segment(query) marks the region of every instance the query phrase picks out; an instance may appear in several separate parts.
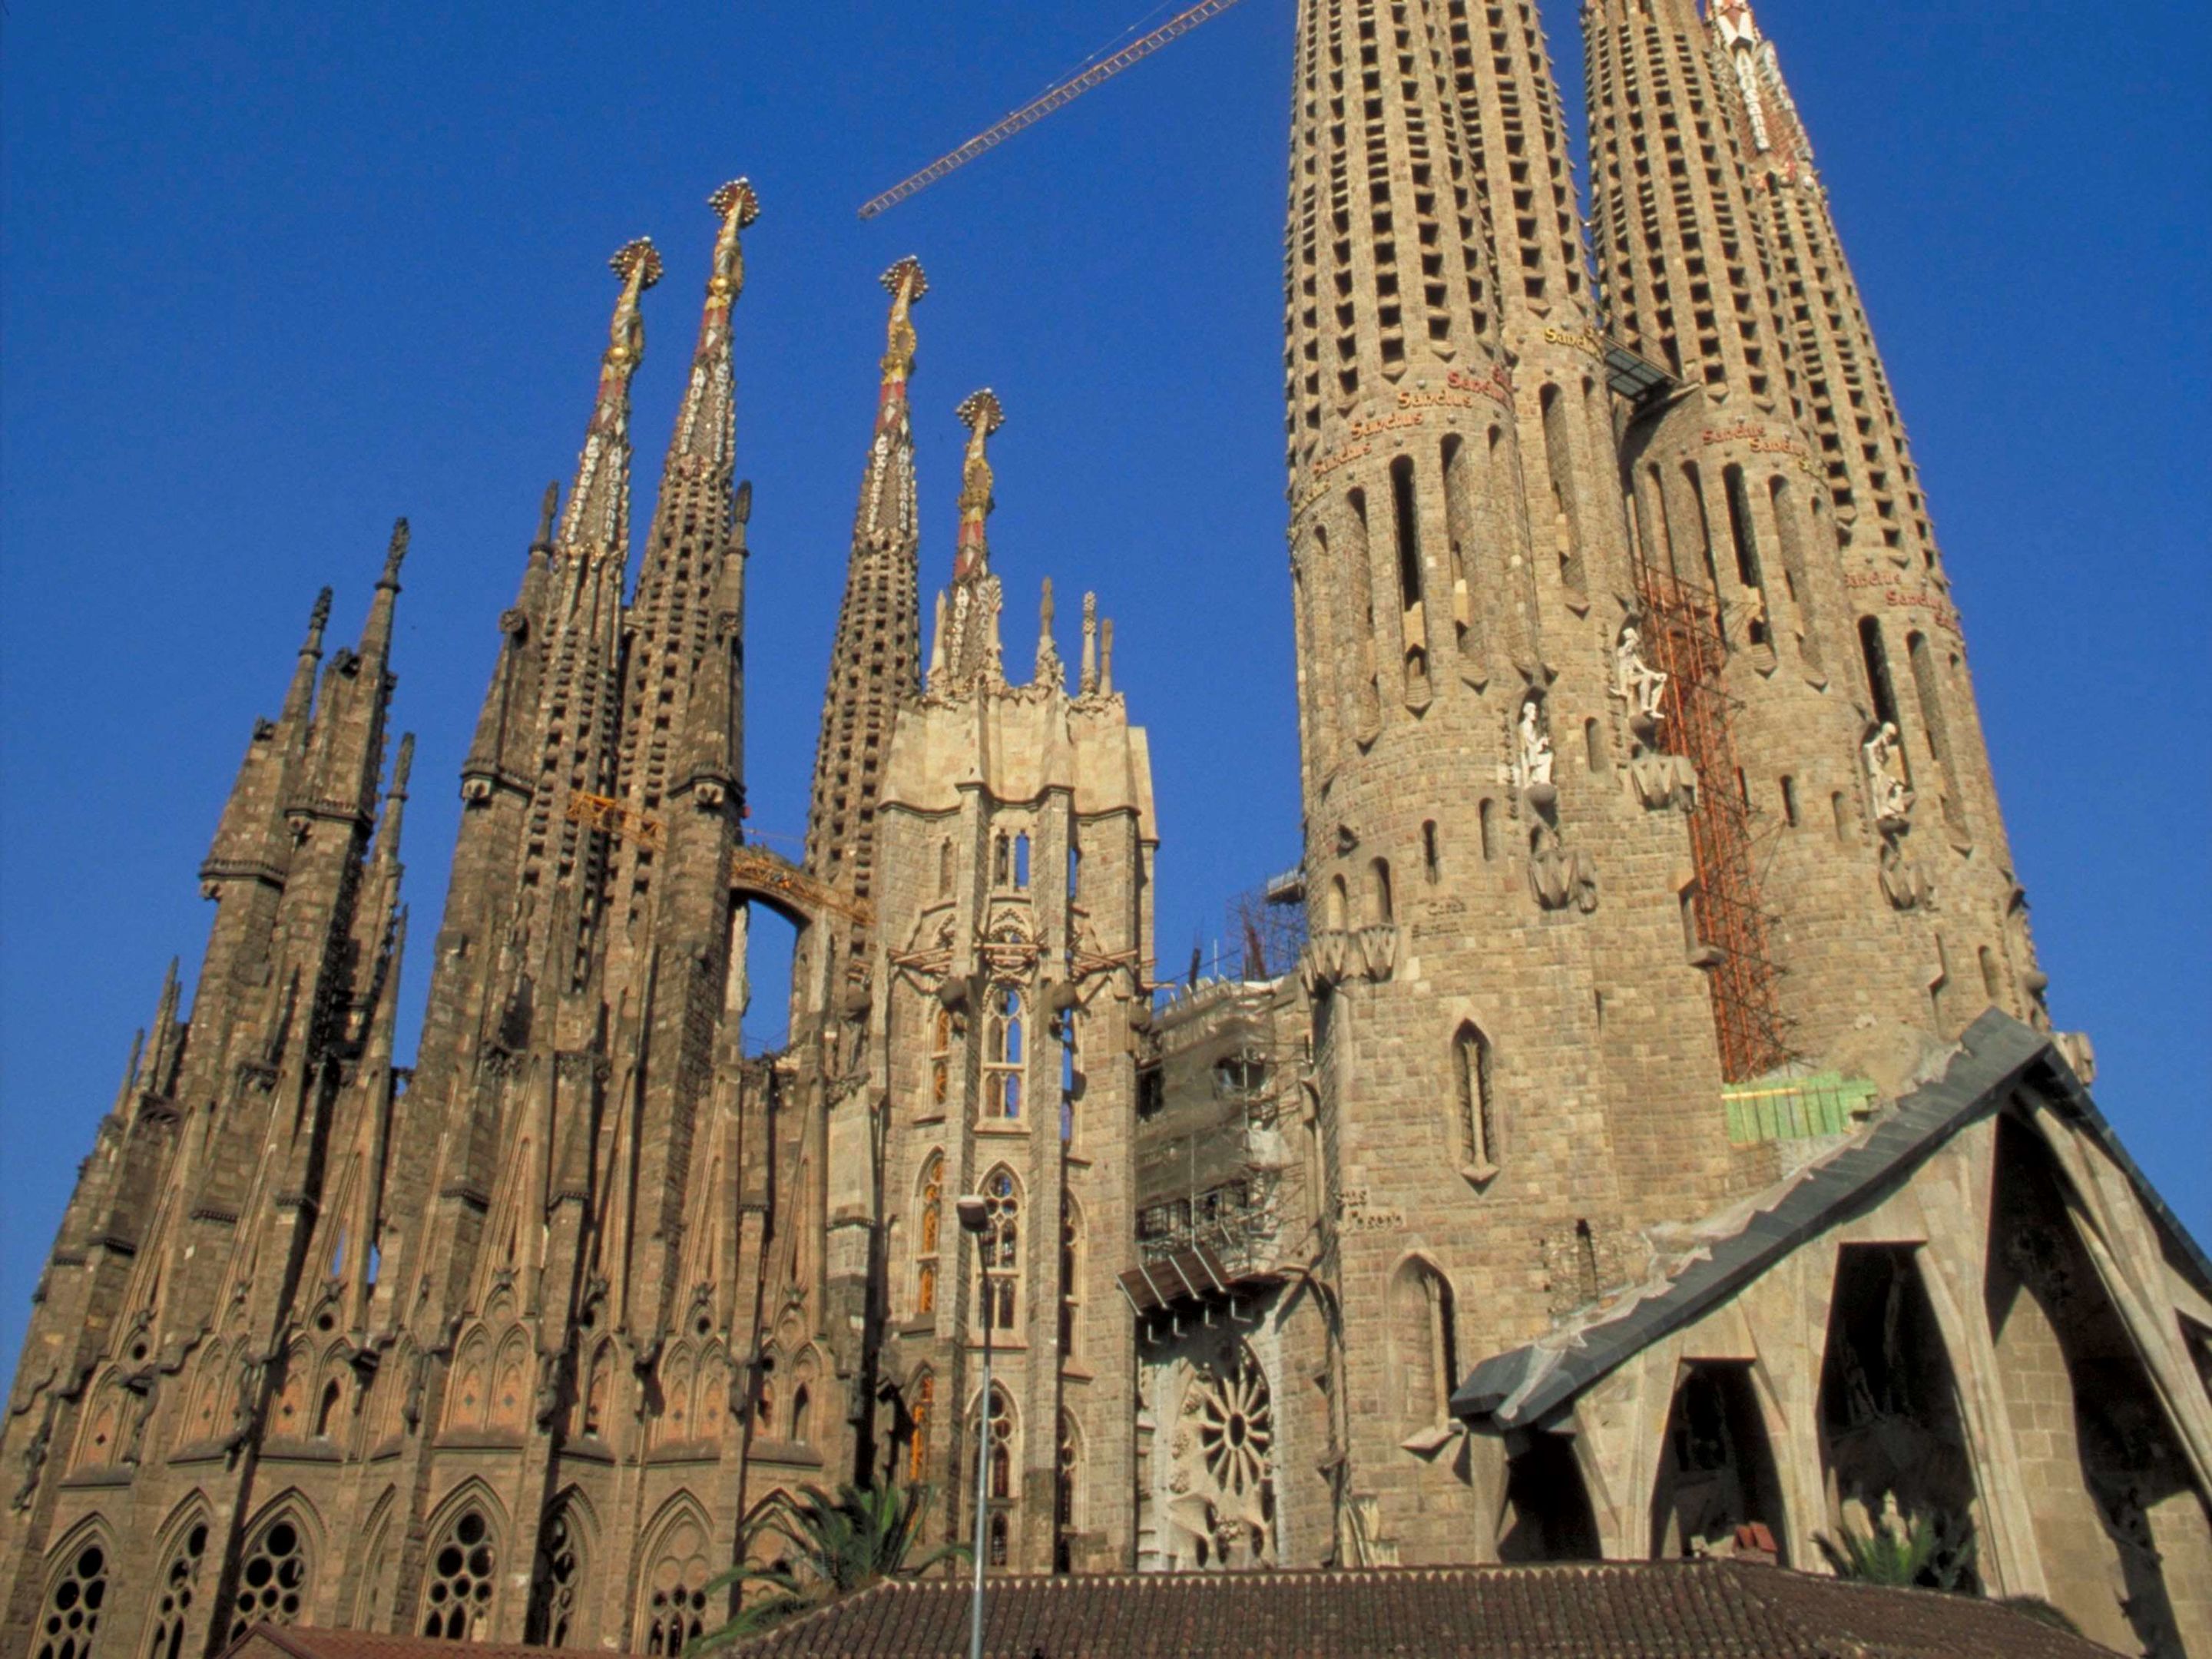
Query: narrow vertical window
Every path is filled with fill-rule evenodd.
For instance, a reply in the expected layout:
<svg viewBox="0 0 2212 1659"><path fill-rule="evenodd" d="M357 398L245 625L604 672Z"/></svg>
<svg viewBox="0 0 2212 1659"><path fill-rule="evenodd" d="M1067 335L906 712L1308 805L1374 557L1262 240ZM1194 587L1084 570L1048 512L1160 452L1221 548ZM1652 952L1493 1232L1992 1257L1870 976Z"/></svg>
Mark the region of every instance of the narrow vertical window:
<svg viewBox="0 0 2212 1659"><path fill-rule="evenodd" d="M933 1316L936 1310L939 1254L942 1226L943 1160L939 1155L932 1154L925 1166L917 1197L915 1314L918 1319Z"/></svg>
<svg viewBox="0 0 2212 1659"><path fill-rule="evenodd" d="M1497 1167L1492 1058L1488 1039L1470 1022L1461 1026L1454 1039L1453 1059L1458 1108L1458 1127L1462 1158L1471 1172L1487 1173Z"/></svg>
<svg viewBox="0 0 2212 1659"><path fill-rule="evenodd" d="M1390 472L1396 533L1399 581L1403 608L1410 613L1421 605L1425 594L1414 483L1413 462L1410 457L1401 456L1392 462Z"/></svg>
<svg viewBox="0 0 2212 1659"><path fill-rule="evenodd" d="M1819 617L1808 570L1802 526L1786 484L1779 477L1770 480L1770 498L1784 564L1785 585L1798 611L1802 626L1798 635L1800 657L1808 665L1818 669L1823 661L1819 642Z"/></svg>
<svg viewBox="0 0 2212 1659"><path fill-rule="evenodd" d="M1929 641L1924 635L1914 631L1907 636L1908 656L1922 720L1923 732L1929 753L1936 762L1945 781L1942 805L1948 826L1963 834L1966 823L1941 692L1939 672Z"/></svg>
<svg viewBox="0 0 2212 1659"><path fill-rule="evenodd" d="M1978 950L1978 960L1986 996L1992 1005L2002 1001L2002 981L1996 958L1993 951L1986 945Z"/></svg>
<svg viewBox="0 0 2212 1659"><path fill-rule="evenodd" d="M1496 856L1495 807L1492 799L1486 799L1479 804L1478 817L1481 854L1486 862L1493 861Z"/></svg>
<svg viewBox="0 0 2212 1659"><path fill-rule="evenodd" d="M1779 780L1779 792L1785 824L1791 829L1798 827L1800 819L1795 778L1784 774Z"/></svg>
<svg viewBox="0 0 2212 1659"><path fill-rule="evenodd" d="M1540 394L1543 438L1554 518L1558 567L1562 581L1570 589L1579 592L1584 586L1580 533L1565 401L1557 386L1546 385Z"/></svg>
<svg viewBox="0 0 2212 1659"><path fill-rule="evenodd" d="M1765 612L1764 580L1748 496L1741 468L1731 465L1724 470L1723 481L1737 574L1741 584L1753 600L1748 630L1751 644L1768 643L1771 635Z"/></svg>
<svg viewBox="0 0 2212 1659"><path fill-rule="evenodd" d="M1879 619L1867 616L1860 620L1858 631L1869 694L1878 721L1887 725L1899 723L1899 708Z"/></svg>
<svg viewBox="0 0 2212 1659"><path fill-rule="evenodd" d="M991 994L986 1026L984 1064L985 1117L1008 1122L1018 1122L1022 1115L1024 1066L1025 1062L1024 1000L1018 989L1012 987L998 987Z"/></svg>
<svg viewBox="0 0 2212 1659"><path fill-rule="evenodd" d="M1030 836L1024 832L1017 835L1014 839L1012 884L1018 890L1027 890L1030 884Z"/></svg>
<svg viewBox="0 0 2212 1659"><path fill-rule="evenodd" d="M1370 867L1372 919L1376 926L1389 926L1395 921L1395 901L1390 869L1387 860L1378 858L1372 861Z"/></svg>
<svg viewBox="0 0 2212 1659"><path fill-rule="evenodd" d="M1584 732L1588 769L1593 774L1601 774L1607 769L1607 760L1598 721L1593 718L1585 721Z"/></svg>
<svg viewBox="0 0 2212 1659"><path fill-rule="evenodd" d="M1422 836L1425 875L1428 883L1433 884L1438 881L1441 872L1437 826L1433 820L1423 823Z"/></svg>
<svg viewBox="0 0 2212 1659"><path fill-rule="evenodd" d="M938 890L939 897L949 896L952 891L954 878L954 848L952 841L949 836L941 840L939 851Z"/></svg>

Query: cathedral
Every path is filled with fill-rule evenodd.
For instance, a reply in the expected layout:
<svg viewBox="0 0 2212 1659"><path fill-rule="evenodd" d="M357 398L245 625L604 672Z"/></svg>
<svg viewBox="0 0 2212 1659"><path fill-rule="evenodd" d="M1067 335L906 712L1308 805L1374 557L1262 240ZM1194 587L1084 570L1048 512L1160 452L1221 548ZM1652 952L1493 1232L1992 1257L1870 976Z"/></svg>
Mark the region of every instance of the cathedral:
<svg viewBox="0 0 2212 1659"><path fill-rule="evenodd" d="M2094 1106L2090 1044L2052 1027L1923 488L1778 57L1745 1L1583 0L1593 215L1585 234L1535 0L1299 0L1290 157L1284 367L1304 859L1243 904L1240 973L1162 976L1151 912L1159 836L1147 750L1094 595L1062 617L1048 580L1009 596L990 547L996 396L974 392L950 559L917 520L913 397L922 264L896 264L799 860L769 852L744 826L745 536L729 328L760 204L744 180L719 189L697 343L648 527L632 548L630 393L662 255L642 240L616 254L613 318L573 481L546 494L458 785L464 807L443 917L410 927L401 860L412 743L391 726L406 524L396 530L356 641L326 639L331 593L317 599L276 715L257 721L199 876L214 922L189 987L172 970L61 1220L0 1431L0 1622L34 1659L201 1659L259 1620L671 1656L730 1610L707 1590L775 1494L848 1480L928 1483L930 1542L980 1534L994 1571L1068 1575L1751 1555L1819 1572L1826 1543L1917 1517L1946 1587L2045 1600L2125 1653L2212 1656L2212 1268ZM796 927L787 1046L748 1056L739 1038L756 907ZM403 966L430 987L410 1066L397 1012Z"/></svg>

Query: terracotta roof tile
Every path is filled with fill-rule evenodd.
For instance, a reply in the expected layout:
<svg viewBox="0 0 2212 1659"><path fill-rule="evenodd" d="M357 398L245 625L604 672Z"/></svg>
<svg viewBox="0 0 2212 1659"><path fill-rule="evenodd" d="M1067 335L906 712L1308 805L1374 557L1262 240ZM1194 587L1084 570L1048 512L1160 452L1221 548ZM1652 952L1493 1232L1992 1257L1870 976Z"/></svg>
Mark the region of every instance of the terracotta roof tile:
<svg viewBox="0 0 2212 1659"><path fill-rule="evenodd" d="M1885 1590L1734 1562L1250 1574L1134 1575L996 1579L988 1587L984 1652L993 1659L2095 1659L2108 1650L1984 1601L1923 1592ZM961 1581L888 1583L731 1650L732 1659L958 1659L967 1653L969 1587ZM392 1655L316 1653L300 1659L397 1659Z"/></svg>
<svg viewBox="0 0 2212 1659"><path fill-rule="evenodd" d="M557 1650L514 1644L460 1643L422 1637L306 1627L283 1627L258 1623L223 1651L222 1659L554 1659Z"/></svg>

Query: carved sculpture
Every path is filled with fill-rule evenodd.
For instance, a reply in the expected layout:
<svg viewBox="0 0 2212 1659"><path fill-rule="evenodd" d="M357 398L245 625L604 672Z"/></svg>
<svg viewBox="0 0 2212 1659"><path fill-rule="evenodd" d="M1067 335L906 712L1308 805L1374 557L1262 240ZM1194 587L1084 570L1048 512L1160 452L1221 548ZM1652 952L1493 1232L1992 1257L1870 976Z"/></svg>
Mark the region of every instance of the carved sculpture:
<svg viewBox="0 0 2212 1659"><path fill-rule="evenodd" d="M1650 667L1644 655L1639 630L1632 623L1624 629L1614 653L1615 695L1629 703L1632 716L1653 724L1665 718L1661 705L1670 677Z"/></svg>
<svg viewBox="0 0 2212 1659"><path fill-rule="evenodd" d="M1540 823L1532 834L1529 872L1531 888L1540 906L1548 910L1561 910L1571 903L1585 915L1595 912L1598 903L1595 871L1582 854L1566 849L1556 828L1547 823Z"/></svg>
<svg viewBox="0 0 2212 1659"><path fill-rule="evenodd" d="M1879 825L1908 823L1913 802L1913 793L1905 776L1901 738L1895 723L1885 722L1863 745L1862 757L1874 813Z"/></svg>
<svg viewBox="0 0 2212 1659"><path fill-rule="evenodd" d="M1545 728L1540 697L1533 693L1524 699L1518 726L1518 781L1522 792L1534 797L1540 791L1552 791L1555 757L1549 734Z"/></svg>

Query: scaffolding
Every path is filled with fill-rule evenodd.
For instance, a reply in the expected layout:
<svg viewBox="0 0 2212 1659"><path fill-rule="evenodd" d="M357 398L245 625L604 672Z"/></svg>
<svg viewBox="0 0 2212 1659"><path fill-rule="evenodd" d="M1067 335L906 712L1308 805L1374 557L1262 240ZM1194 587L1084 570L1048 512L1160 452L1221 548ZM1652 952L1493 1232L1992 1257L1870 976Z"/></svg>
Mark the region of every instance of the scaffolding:
<svg viewBox="0 0 2212 1659"><path fill-rule="evenodd" d="M1664 717L1652 741L1692 763L1698 780L1688 817L1696 880L1692 905L1701 963L1708 969L1724 1080L1734 1085L1761 1078L1787 1065L1792 1057L1778 996L1779 969L1768 952L1769 924L1753 859L1750 805L1731 727L1741 704L1726 691L1723 676L1728 651L1718 599L1712 592L1638 559L1638 577L1650 666L1668 677L1663 697Z"/></svg>

